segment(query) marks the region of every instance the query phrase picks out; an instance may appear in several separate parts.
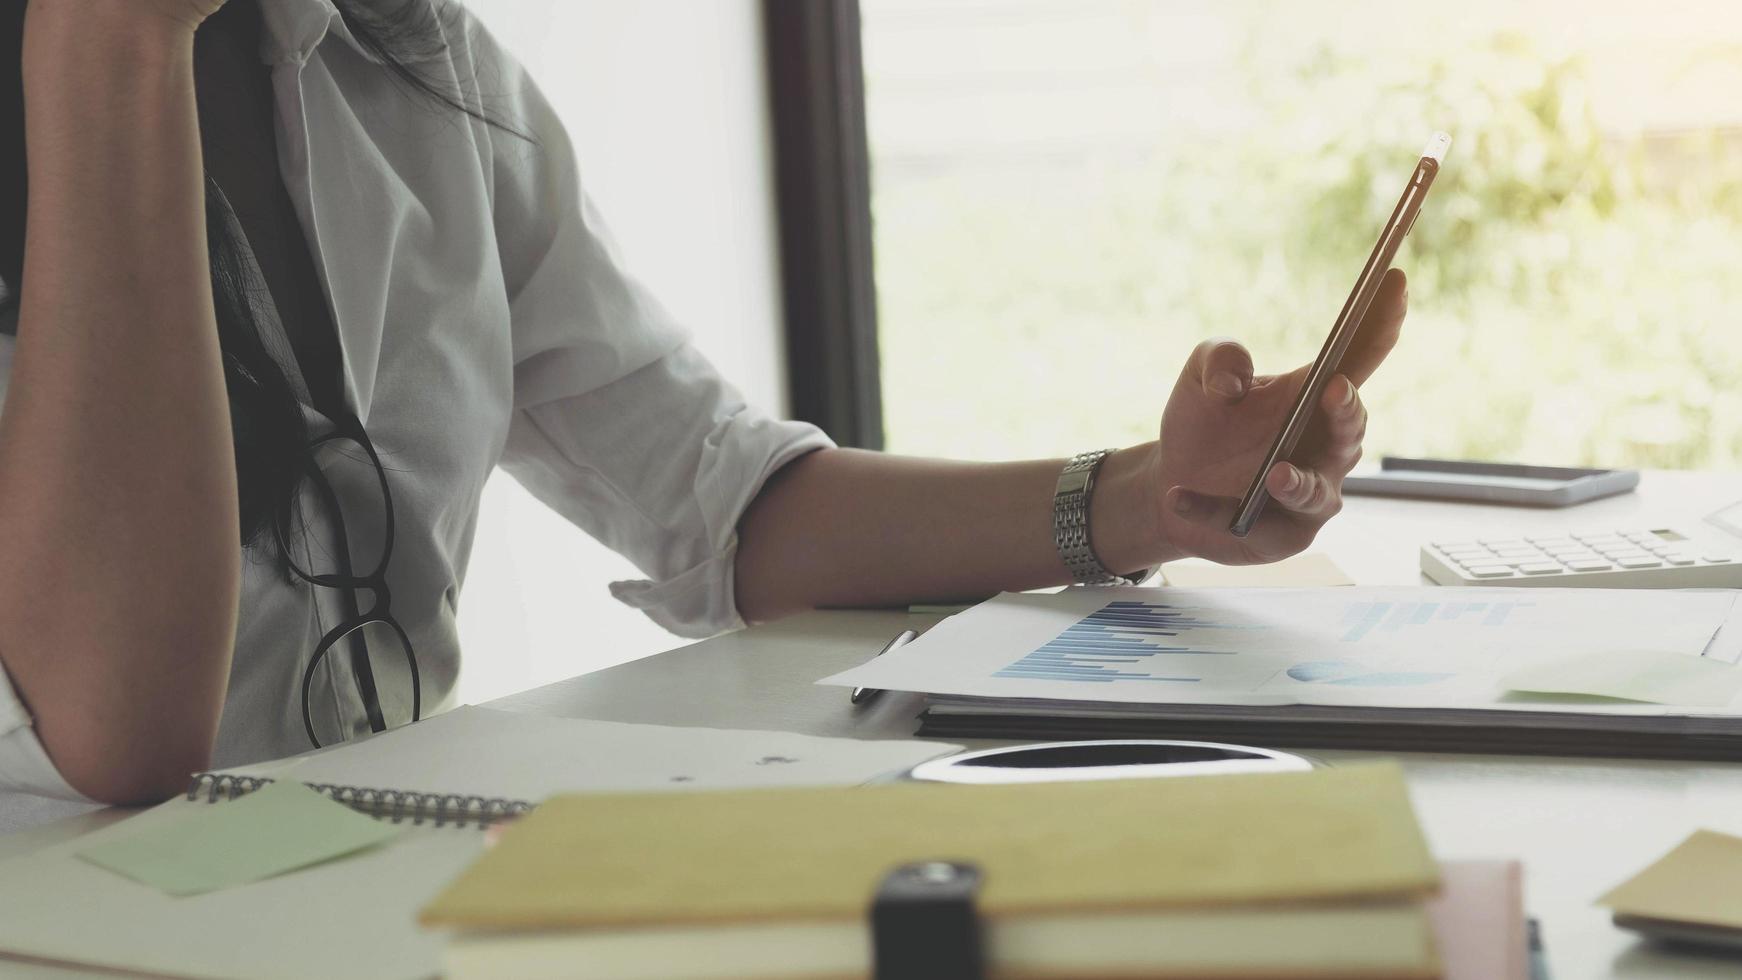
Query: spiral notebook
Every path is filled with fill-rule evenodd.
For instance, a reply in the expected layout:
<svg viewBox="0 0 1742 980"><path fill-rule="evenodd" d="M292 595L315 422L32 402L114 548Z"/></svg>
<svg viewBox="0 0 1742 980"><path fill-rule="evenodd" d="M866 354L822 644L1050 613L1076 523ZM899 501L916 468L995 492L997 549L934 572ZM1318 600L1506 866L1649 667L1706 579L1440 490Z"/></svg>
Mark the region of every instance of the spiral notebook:
<svg viewBox="0 0 1742 980"><path fill-rule="evenodd" d="M182 977L426 977L439 973L440 939L415 928L416 909L481 853L485 837L468 829L488 824L561 792L858 784L956 749L943 743L819 738L788 733L672 728L544 717L476 708L461 708L410 727L304 756L199 775L188 794L101 831L0 864L0 973L10 957ZM178 821L279 780L297 780L348 806L406 825L407 831L368 851L232 889L178 898L96 867L77 855L94 844Z"/></svg>
<svg viewBox="0 0 1742 980"><path fill-rule="evenodd" d="M833 739L770 731L712 730L565 719L467 706L408 727L360 741L277 762L202 773L193 778L186 796L189 801L213 803L236 798L279 779L295 779L338 802L375 817L417 825L483 827L523 814L539 801L562 791L632 791L849 784L958 750L959 746L930 742Z"/></svg>

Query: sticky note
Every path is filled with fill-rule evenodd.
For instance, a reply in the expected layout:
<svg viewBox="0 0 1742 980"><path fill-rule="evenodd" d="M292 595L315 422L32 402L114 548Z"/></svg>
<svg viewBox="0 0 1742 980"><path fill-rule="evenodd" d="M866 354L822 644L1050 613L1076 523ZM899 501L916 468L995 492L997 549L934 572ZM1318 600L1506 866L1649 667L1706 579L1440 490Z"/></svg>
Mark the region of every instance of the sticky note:
<svg viewBox="0 0 1742 980"><path fill-rule="evenodd" d="M299 783L279 781L235 800L190 809L184 817L136 835L94 845L79 852L81 859L175 896L190 896L250 883L372 847L398 834L397 829L332 801Z"/></svg>
<svg viewBox="0 0 1742 980"><path fill-rule="evenodd" d="M1195 560L1186 560L1163 565L1162 572L1167 584L1178 587L1304 587L1351 586L1355 582L1327 556L1321 553L1304 553L1264 565L1226 566Z"/></svg>
<svg viewBox="0 0 1742 980"><path fill-rule="evenodd" d="M1742 928L1742 838L1704 829L1695 832L1661 859L1598 899L1598 904L1623 914L1719 926Z"/></svg>
<svg viewBox="0 0 1742 980"><path fill-rule="evenodd" d="M1598 652L1540 662L1507 675L1500 680L1506 690L1528 693L1590 695L1645 702L1693 706L1716 707L1727 705L1742 688L1742 669L1714 659L1660 651L1623 651Z"/></svg>

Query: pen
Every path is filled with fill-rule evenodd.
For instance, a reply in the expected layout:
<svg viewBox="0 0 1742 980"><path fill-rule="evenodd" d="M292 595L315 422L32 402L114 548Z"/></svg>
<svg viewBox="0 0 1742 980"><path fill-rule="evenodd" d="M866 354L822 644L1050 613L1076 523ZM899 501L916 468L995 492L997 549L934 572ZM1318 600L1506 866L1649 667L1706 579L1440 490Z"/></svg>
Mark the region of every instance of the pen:
<svg viewBox="0 0 1742 980"><path fill-rule="evenodd" d="M898 634L881 649L876 656L881 656L901 647L919 636L916 630L908 629ZM883 690L863 687L854 687L850 695L850 704L859 705L867 702L882 694Z"/></svg>

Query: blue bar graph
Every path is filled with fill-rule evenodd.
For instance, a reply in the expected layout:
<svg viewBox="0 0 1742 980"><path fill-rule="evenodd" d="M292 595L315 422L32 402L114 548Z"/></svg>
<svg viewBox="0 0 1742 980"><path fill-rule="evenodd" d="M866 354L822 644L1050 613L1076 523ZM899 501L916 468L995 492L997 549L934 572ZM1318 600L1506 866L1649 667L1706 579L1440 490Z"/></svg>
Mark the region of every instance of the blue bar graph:
<svg viewBox="0 0 1742 980"><path fill-rule="evenodd" d="M1382 632L1398 632L1413 626L1425 626L1436 620L1443 621L1471 620L1483 627L1502 627L1513 610L1534 605L1527 601L1506 600L1491 602L1459 601L1437 602L1400 602L1378 601L1351 603L1343 617L1343 626L1347 628L1342 638L1345 642L1358 643L1375 630Z"/></svg>
<svg viewBox="0 0 1742 980"><path fill-rule="evenodd" d="M1164 604L1133 601L1114 601L1089 615L1049 642L993 675L1006 678L1027 678L1105 683L1124 681L1154 681L1174 683L1194 683L1202 680L1169 667L1167 677L1139 669L1118 669L1122 666L1147 664L1152 657L1187 655L1232 655L1232 651L1206 650L1165 642L1186 632L1207 629L1253 629L1250 625L1221 624L1196 617L1191 609Z"/></svg>

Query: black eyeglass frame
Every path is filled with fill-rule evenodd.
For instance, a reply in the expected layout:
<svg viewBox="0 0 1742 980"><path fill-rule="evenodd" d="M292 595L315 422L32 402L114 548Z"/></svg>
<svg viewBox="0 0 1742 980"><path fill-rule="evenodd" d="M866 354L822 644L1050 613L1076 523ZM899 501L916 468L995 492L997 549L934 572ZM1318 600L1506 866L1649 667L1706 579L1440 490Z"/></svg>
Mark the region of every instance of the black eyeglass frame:
<svg viewBox="0 0 1742 980"><path fill-rule="evenodd" d="M344 591L349 615L325 633L306 666L301 684L301 705L306 734L315 748L322 747L313 725L309 699L315 673L339 641L352 636L358 644L352 648L352 664L371 730L378 733L388 729L376 687L363 628L379 624L393 631L407 660L412 688L412 721L421 720L421 681L411 638L391 612L391 592L386 576L394 550L396 521L392 496L385 468L361 421L353 416L339 421L333 432L310 441L307 463L309 480L322 496L336 532L336 557L341 570L337 573L315 573L299 565L289 541L287 517L275 523L277 543L292 574L314 586ZM371 572L360 576L352 569L348 534L337 494L316 461L316 452L325 445L349 441L361 447L373 467L384 502L384 541L379 562ZM362 612L357 593L367 589L375 598L368 612Z"/></svg>

